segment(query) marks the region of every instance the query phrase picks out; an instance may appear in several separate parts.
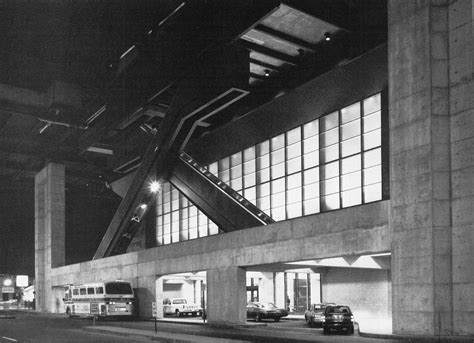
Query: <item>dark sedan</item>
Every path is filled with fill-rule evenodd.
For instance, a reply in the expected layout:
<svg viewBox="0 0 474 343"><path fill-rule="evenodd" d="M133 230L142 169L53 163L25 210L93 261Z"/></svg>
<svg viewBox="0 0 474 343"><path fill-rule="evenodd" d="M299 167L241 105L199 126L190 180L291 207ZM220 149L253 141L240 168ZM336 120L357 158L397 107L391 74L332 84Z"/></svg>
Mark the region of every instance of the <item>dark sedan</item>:
<svg viewBox="0 0 474 343"><path fill-rule="evenodd" d="M273 303L269 303L249 302L247 305L247 319L253 319L256 321L260 321L264 319L272 319L275 321L279 321L283 317L288 316L288 311L284 309L276 307Z"/></svg>
<svg viewBox="0 0 474 343"><path fill-rule="evenodd" d="M348 306L340 305L335 306L329 306L325 308L324 315L323 332L325 335L329 334L332 330L339 331L344 331L353 335L354 331L354 317L351 310Z"/></svg>

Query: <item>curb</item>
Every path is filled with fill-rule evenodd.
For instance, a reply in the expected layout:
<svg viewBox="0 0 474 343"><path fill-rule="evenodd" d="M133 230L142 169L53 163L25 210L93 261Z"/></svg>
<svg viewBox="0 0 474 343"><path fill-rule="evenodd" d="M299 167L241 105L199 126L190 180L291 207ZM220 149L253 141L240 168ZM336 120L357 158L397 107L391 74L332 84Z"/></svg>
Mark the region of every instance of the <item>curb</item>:
<svg viewBox="0 0 474 343"><path fill-rule="evenodd" d="M359 331L359 336L367 338L390 339L400 340L408 342L419 343L431 343L436 342L441 343L450 342L457 343L455 342L463 343L467 342L474 343L474 336L433 336L411 335L389 334L379 334L363 332Z"/></svg>

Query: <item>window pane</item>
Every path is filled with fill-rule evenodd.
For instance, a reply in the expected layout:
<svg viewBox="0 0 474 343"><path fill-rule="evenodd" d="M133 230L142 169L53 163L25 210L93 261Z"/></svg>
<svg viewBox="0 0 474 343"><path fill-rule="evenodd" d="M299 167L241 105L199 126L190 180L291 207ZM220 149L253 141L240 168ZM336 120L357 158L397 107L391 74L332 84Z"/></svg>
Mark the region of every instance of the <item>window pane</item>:
<svg viewBox="0 0 474 343"><path fill-rule="evenodd" d="M291 130L286 133L287 137L287 145L290 145L301 141L301 131L300 127L298 127L296 128Z"/></svg>
<svg viewBox="0 0 474 343"><path fill-rule="evenodd" d="M252 202L255 202L256 198L256 187L253 187L245 189L244 193L244 197L248 200Z"/></svg>
<svg viewBox="0 0 474 343"><path fill-rule="evenodd" d="M372 166L381 164L381 149L379 148L364 153L364 168L368 168Z"/></svg>
<svg viewBox="0 0 474 343"><path fill-rule="evenodd" d="M253 145L252 147L245 149L243 153L244 155L244 160L245 162L249 161L254 160L256 156L255 155L255 148Z"/></svg>
<svg viewBox="0 0 474 343"><path fill-rule="evenodd" d="M381 171L381 164L376 166L365 169L364 170L364 185L367 185L375 183L380 183L382 178Z"/></svg>
<svg viewBox="0 0 474 343"><path fill-rule="evenodd" d="M321 147L325 147L336 143L339 141L339 132L338 128L337 128L330 130L320 134L321 142Z"/></svg>
<svg viewBox="0 0 474 343"><path fill-rule="evenodd" d="M257 196L258 198L270 195L270 183L265 183L257 186Z"/></svg>
<svg viewBox="0 0 474 343"><path fill-rule="evenodd" d="M293 189L299 187L301 187L301 173L297 173L287 177L287 189Z"/></svg>
<svg viewBox="0 0 474 343"><path fill-rule="evenodd" d="M271 189L271 193L274 194L282 192L286 191L285 190L285 179L283 178L280 179L272 181Z"/></svg>
<svg viewBox="0 0 474 343"><path fill-rule="evenodd" d="M266 168L270 166L270 159L269 154L262 156L258 158L257 159L257 169L260 170Z"/></svg>
<svg viewBox="0 0 474 343"><path fill-rule="evenodd" d="M319 199L319 183L317 182L315 183L304 186L303 190L304 192L304 199L307 200L318 197Z"/></svg>
<svg viewBox="0 0 474 343"><path fill-rule="evenodd" d="M317 135L310 138L304 140L303 143L304 152L305 154L319 149L319 135Z"/></svg>
<svg viewBox="0 0 474 343"><path fill-rule="evenodd" d="M360 136L357 136L357 137L341 142L341 153L342 157L348 156L352 155L361 151L361 145Z"/></svg>
<svg viewBox="0 0 474 343"><path fill-rule="evenodd" d="M321 166L321 178L324 179L328 179L339 175L339 162L337 161L335 162L329 163L325 165Z"/></svg>
<svg viewBox="0 0 474 343"><path fill-rule="evenodd" d="M339 202L339 194L335 194L333 195L325 196L321 198L321 204L322 210L326 211L327 210L332 210L337 209L340 207Z"/></svg>
<svg viewBox="0 0 474 343"><path fill-rule="evenodd" d="M276 208L272 208L271 215L274 220L277 221L285 220L286 215L285 210L285 206L283 206Z"/></svg>
<svg viewBox="0 0 474 343"><path fill-rule="evenodd" d="M379 184L375 184L368 186L364 186L364 201L366 202L370 202L380 200L382 199L381 190L381 183L377 183Z"/></svg>
<svg viewBox="0 0 474 343"><path fill-rule="evenodd" d="M343 192L341 193L342 201L342 207L346 207L358 205L362 203L361 193L361 189L357 188L352 190Z"/></svg>
<svg viewBox="0 0 474 343"><path fill-rule="evenodd" d="M292 204L297 202L300 203L302 199L302 192L301 188L298 188L294 189L287 191L287 198L286 203L288 204Z"/></svg>
<svg viewBox="0 0 474 343"><path fill-rule="evenodd" d="M368 98L363 101L364 115L377 111L381 109L381 95L380 93Z"/></svg>
<svg viewBox="0 0 474 343"><path fill-rule="evenodd" d="M305 139L318 134L319 130L318 120L314 120L314 121L308 123L303 126L303 134Z"/></svg>
<svg viewBox="0 0 474 343"><path fill-rule="evenodd" d="M301 157L298 157L287 161L287 174L291 174L295 172L300 171L302 167L301 164Z"/></svg>
<svg viewBox="0 0 474 343"><path fill-rule="evenodd" d="M360 120L356 120L341 126L341 140L344 140L360 135L361 132L360 127Z"/></svg>
<svg viewBox="0 0 474 343"><path fill-rule="evenodd" d="M242 189L242 178L238 178L234 180L231 180L230 185L232 189L237 190L237 191Z"/></svg>
<svg viewBox="0 0 474 343"><path fill-rule="evenodd" d="M304 155L304 169L307 169L311 167L317 166L319 163L319 153L318 151L314 151L314 152Z"/></svg>
<svg viewBox="0 0 474 343"><path fill-rule="evenodd" d="M232 155L231 154L230 162L230 166L233 167L241 164L242 162L242 156L241 152L239 152Z"/></svg>
<svg viewBox="0 0 474 343"><path fill-rule="evenodd" d="M230 165L228 156L218 161L219 171L223 171L224 170L229 169Z"/></svg>
<svg viewBox="0 0 474 343"><path fill-rule="evenodd" d="M274 165L283 162L285 159L284 149L278 149L280 150L272 151L271 156L271 164Z"/></svg>
<svg viewBox="0 0 474 343"><path fill-rule="evenodd" d="M304 201L303 205L304 209L304 215L314 214L315 213L319 213L320 209L320 201L321 200L318 198L313 199Z"/></svg>
<svg viewBox="0 0 474 343"><path fill-rule="evenodd" d="M370 149L381 145L381 130L379 129L368 133L364 134L364 150L368 150Z"/></svg>
<svg viewBox="0 0 474 343"><path fill-rule="evenodd" d="M228 170L224 170L226 171L220 171L218 175L218 178L223 181L223 182L228 183L230 179L230 171Z"/></svg>
<svg viewBox="0 0 474 343"><path fill-rule="evenodd" d="M170 244L171 242L171 235L169 234L167 234L163 236L163 244Z"/></svg>
<svg viewBox="0 0 474 343"><path fill-rule="evenodd" d="M209 235L213 235L218 234L219 230L218 231L218 227L215 223L211 222L209 224Z"/></svg>
<svg viewBox="0 0 474 343"><path fill-rule="evenodd" d="M360 154L347 158L343 159L341 165L342 170L342 174L345 174L360 170L361 170L361 156Z"/></svg>
<svg viewBox="0 0 474 343"><path fill-rule="evenodd" d="M287 159L295 158L296 157L301 156L301 144L299 141L298 143L287 146Z"/></svg>
<svg viewBox="0 0 474 343"><path fill-rule="evenodd" d="M379 111L377 112L369 115L365 117L364 118L363 120L364 132L368 132L381 127L381 112Z"/></svg>
<svg viewBox="0 0 474 343"><path fill-rule="evenodd" d="M284 134L281 134L277 136L272 138L271 141L271 151L276 151L274 150L282 149L284 146L285 145Z"/></svg>
<svg viewBox="0 0 474 343"><path fill-rule="evenodd" d="M264 196L266 197L258 198L257 201L257 206L260 210L264 211L268 211L266 210L270 209L270 196Z"/></svg>
<svg viewBox="0 0 474 343"><path fill-rule="evenodd" d="M319 181L319 168L311 168L313 169L306 170L304 173L304 184L310 184Z"/></svg>
<svg viewBox="0 0 474 343"><path fill-rule="evenodd" d="M300 202L292 204L291 204L287 206L287 219L299 217L302 215L302 207Z"/></svg>
<svg viewBox="0 0 474 343"><path fill-rule="evenodd" d="M243 167L244 167L244 174L247 175L255 172L256 169L255 160L251 160L247 162L246 161Z"/></svg>
<svg viewBox="0 0 474 343"><path fill-rule="evenodd" d="M321 132L326 131L330 129L334 128L338 126L338 113L337 111L327 115L320 118Z"/></svg>
<svg viewBox="0 0 474 343"><path fill-rule="evenodd" d="M246 188L252 186L254 186L256 183L256 173L251 173L253 174L245 175L244 178L244 187Z"/></svg>
<svg viewBox="0 0 474 343"><path fill-rule="evenodd" d="M362 182L361 177L361 173L362 172L359 171L352 173L341 176L341 187L342 191L350 190L351 189L356 188L360 188Z"/></svg>
<svg viewBox="0 0 474 343"><path fill-rule="evenodd" d="M218 163L216 162L210 164L208 169L212 174L217 175L218 173Z"/></svg>
<svg viewBox="0 0 474 343"><path fill-rule="evenodd" d="M326 195L336 193L340 192L339 191L339 177L335 177L327 180L323 180L320 182L321 188L321 193L322 195Z"/></svg>
<svg viewBox="0 0 474 343"><path fill-rule="evenodd" d="M273 165L271 168L271 178L274 179L279 178L285 175L285 163L281 163L277 165Z"/></svg>
<svg viewBox="0 0 474 343"><path fill-rule="evenodd" d="M197 226L190 228L189 231L189 239L194 239L198 237L198 235Z"/></svg>
<svg viewBox="0 0 474 343"><path fill-rule="evenodd" d="M269 141L267 140L257 145L257 156L262 156L269 153Z"/></svg>
<svg viewBox="0 0 474 343"><path fill-rule="evenodd" d="M285 204L285 192L280 192L282 193L272 194L271 199L271 201L272 209L277 207L284 206Z"/></svg>
<svg viewBox="0 0 474 343"><path fill-rule="evenodd" d="M231 179L235 179L240 177L242 176L242 172L241 165L233 167L230 171L231 177Z"/></svg>
<svg viewBox="0 0 474 343"><path fill-rule="evenodd" d="M171 237L172 243L176 243L179 242L179 231L176 231L171 233Z"/></svg>
<svg viewBox="0 0 474 343"><path fill-rule="evenodd" d="M356 103L346 107L341 110L341 123L347 123L360 117L360 102Z"/></svg>
<svg viewBox="0 0 474 343"><path fill-rule="evenodd" d="M321 161L322 163L331 161L335 160L339 158L339 146L338 144L334 144L334 145L324 148L321 149Z"/></svg>

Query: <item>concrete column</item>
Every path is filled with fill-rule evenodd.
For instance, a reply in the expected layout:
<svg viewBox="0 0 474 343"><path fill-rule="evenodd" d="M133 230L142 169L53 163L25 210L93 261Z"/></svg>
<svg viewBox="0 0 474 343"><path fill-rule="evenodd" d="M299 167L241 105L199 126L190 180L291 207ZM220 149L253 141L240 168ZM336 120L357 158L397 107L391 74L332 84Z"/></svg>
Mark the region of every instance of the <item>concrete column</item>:
<svg viewBox="0 0 474 343"><path fill-rule="evenodd" d="M157 309L157 318L162 318L164 317L163 308L163 302L164 298L163 289L163 277L157 277L155 281L155 298Z"/></svg>
<svg viewBox="0 0 474 343"><path fill-rule="evenodd" d="M461 333L460 327L455 326L453 320L453 299L459 296L459 302L471 306L471 310L465 310L462 315L472 323L472 300L474 294L472 265L474 261L472 252L468 252L465 234L472 238L473 179L472 106L472 1L425 0L421 1L401 0L388 0L389 45L390 176L391 198L390 225L392 232L392 261L393 333L404 333L438 335L448 335ZM468 135L470 152L463 157L470 159L470 176L458 177L465 190L469 184L470 195L459 201L459 210L471 215L468 230L462 222L466 220L451 210L456 211L454 167L457 159L455 141L461 127L453 122L453 106L470 103L470 120L465 112L462 120L471 122ZM462 279L470 278L467 287L457 293L458 270L462 271ZM454 230L456 217L460 219L459 232L463 237L458 243L452 239L459 237ZM472 325L465 321L463 330L472 332ZM463 246L462 252L458 259L452 259ZM453 53L468 55L456 58ZM466 26L455 34L460 25ZM464 87L454 88L463 82Z"/></svg>
<svg viewBox="0 0 474 343"><path fill-rule="evenodd" d="M227 268L220 268L207 271L207 301L207 319L210 324L242 324L246 323L246 274L245 270L239 267L229 267Z"/></svg>
<svg viewBox="0 0 474 343"><path fill-rule="evenodd" d="M449 7L449 57L450 61L449 74L451 140L452 204L452 225L453 235L452 242L453 252L452 257L453 273L452 277L453 285L453 313L454 333L464 335L474 335L474 251L473 247L474 237L474 78L474 2L471 0L455 1Z"/></svg>
<svg viewBox="0 0 474 343"><path fill-rule="evenodd" d="M137 286L135 290L136 294L136 298L138 298L138 316L141 318L150 318L153 316L152 311L152 304L155 300L155 295L152 291L156 289L155 283L156 277L154 276L146 276L142 277L137 277ZM162 307L162 300L161 305Z"/></svg>
<svg viewBox="0 0 474 343"><path fill-rule="evenodd" d="M54 163L50 163L35 176L35 293L36 309L40 311L53 312L55 305L50 277L51 269L65 265L65 170L64 165Z"/></svg>
<svg viewBox="0 0 474 343"><path fill-rule="evenodd" d="M259 284L259 301L262 302L269 302L273 303L274 301L274 284L273 273L271 272L262 272L261 274L261 278Z"/></svg>

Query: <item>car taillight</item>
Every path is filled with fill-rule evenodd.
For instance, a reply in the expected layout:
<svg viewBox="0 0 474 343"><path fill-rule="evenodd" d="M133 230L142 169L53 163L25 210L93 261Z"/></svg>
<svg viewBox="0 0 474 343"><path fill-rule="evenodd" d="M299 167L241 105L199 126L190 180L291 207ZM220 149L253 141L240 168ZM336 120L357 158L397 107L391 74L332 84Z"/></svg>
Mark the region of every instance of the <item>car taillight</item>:
<svg viewBox="0 0 474 343"><path fill-rule="evenodd" d="M351 315L351 321L354 321L354 317L355 316Z"/></svg>

